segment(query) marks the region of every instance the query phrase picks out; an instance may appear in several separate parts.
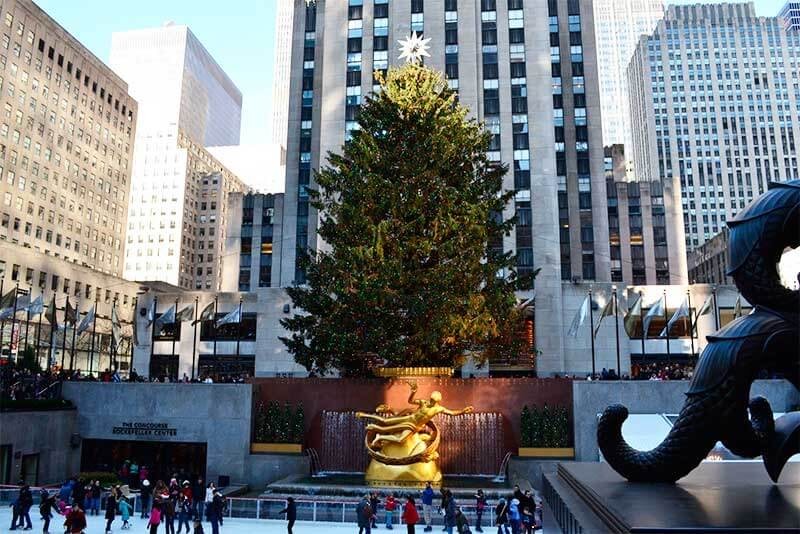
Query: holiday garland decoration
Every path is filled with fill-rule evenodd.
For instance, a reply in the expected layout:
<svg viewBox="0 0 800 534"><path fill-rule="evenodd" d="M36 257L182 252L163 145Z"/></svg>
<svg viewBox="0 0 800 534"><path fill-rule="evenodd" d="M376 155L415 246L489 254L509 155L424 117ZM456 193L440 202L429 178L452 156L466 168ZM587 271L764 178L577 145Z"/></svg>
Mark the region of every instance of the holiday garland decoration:
<svg viewBox="0 0 800 534"><path fill-rule="evenodd" d="M569 421L569 413L566 407L549 406L545 403L541 410L535 405L530 409L526 404L522 409L520 418L521 447L550 448L565 448L571 446L571 435Z"/></svg>
<svg viewBox="0 0 800 534"><path fill-rule="evenodd" d="M518 333L522 318L515 306L514 290L521 284L514 271L515 257L488 245L509 235L515 221L501 217L514 192L501 187L507 168L486 158L491 137L457 100L441 73L412 62L376 75L381 89L367 98L358 115L358 128L339 154L328 154L328 164L314 176L318 189L310 192L313 207L321 213L318 232L326 244L323 250L311 251L303 261L308 284L287 289L298 313L280 322L292 335L281 338L297 361L313 375L372 376L379 367L459 367L470 354L481 364L491 356L515 355L530 349Z"/></svg>
<svg viewBox="0 0 800 534"><path fill-rule="evenodd" d="M294 409L287 401L282 408L278 401L271 401L266 405L262 402L257 403L253 436L256 443L302 443L304 438L304 428L305 418L302 404L298 404Z"/></svg>

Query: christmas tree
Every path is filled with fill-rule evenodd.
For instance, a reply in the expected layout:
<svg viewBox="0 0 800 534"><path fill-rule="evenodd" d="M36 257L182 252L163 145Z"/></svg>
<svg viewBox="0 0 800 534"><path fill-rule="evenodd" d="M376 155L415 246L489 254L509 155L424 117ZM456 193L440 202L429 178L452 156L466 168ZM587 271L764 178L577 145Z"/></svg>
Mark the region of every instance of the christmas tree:
<svg viewBox="0 0 800 534"><path fill-rule="evenodd" d="M318 233L328 246L305 257L307 285L287 289L299 313L281 322L292 336L282 339L299 363L318 376L337 369L343 376L370 376L378 366L460 366L468 353L481 361L491 354L523 350L524 340L506 334L518 330L519 313L515 308L514 256L489 246L489 241L509 234L514 223L500 216L514 193L501 189L506 167L487 160L490 136L457 100L442 74L412 62L378 77L381 90L367 98L358 115L358 127L339 154L328 154L328 166L316 173L317 190L311 192L312 204L321 214Z"/></svg>

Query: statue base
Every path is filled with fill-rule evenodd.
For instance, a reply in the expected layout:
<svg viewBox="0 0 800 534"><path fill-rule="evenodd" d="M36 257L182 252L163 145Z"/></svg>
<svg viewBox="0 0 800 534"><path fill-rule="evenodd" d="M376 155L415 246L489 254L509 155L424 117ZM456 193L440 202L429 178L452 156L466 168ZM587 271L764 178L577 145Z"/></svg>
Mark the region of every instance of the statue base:
<svg viewBox="0 0 800 534"><path fill-rule="evenodd" d="M435 487L440 487L442 482L442 474L436 462L416 463L408 465L387 465L372 459L365 474L366 483L370 486L389 487L402 487L423 488L428 481Z"/></svg>
<svg viewBox="0 0 800 534"><path fill-rule="evenodd" d="M552 510L558 510L562 528L594 532L632 533L641 532L740 532L750 534L756 532L800 532L800 463L787 463L779 484L772 484L761 462L705 462L675 484L628 482L604 463L594 462L583 463L569 462L560 463L556 472L543 475L544 496Z"/></svg>
<svg viewBox="0 0 800 534"><path fill-rule="evenodd" d="M442 474L436 461L419 462L403 465L397 465L385 463L373 458L370 463L365 474L366 483L371 486L400 487L424 487L427 482L441 486ZM412 434L399 443L384 441L379 452L389 458L401 460L413 456L426 448L426 441L418 434Z"/></svg>

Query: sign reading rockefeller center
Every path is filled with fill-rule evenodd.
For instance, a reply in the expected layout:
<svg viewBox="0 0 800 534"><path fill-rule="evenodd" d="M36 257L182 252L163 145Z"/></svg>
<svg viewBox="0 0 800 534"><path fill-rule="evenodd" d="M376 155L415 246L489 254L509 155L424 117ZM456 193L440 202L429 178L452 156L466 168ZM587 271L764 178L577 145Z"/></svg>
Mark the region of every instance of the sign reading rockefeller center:
<svg viewBox="0 0 800 534"><path fill-rule="evenodd" d="M167 423L143 422L124 422L119 426L112 427L112 434L117 435L148 436L158 437L177 436L177 429L169 427Z"/></svg>

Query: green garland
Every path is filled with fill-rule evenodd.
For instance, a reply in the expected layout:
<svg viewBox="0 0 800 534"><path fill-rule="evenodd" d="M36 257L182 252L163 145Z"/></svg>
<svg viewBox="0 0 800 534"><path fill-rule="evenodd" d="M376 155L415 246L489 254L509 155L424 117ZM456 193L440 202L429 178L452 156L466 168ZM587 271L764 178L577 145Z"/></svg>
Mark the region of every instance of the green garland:
<svg viewBox="0 0 800 534"><path fill-rule="evenodd" d="M294 408L287 401L282 408L278 401L271 401L265 405L262 401L257 404L254 419L254 442L263 443L303 443L305 426L305 418L302 404L297 404Z"/></svg>
<svg viewBox="0 0 800 534"><path fill-rule="evenodd" d="M526 404L522 409L520 418L521 447L549 448L563 448L570 447L572 442L572 434L569 422L569 413L567 407L549 406L545 403L540 410L535 404L530 409Z"/></svg>

